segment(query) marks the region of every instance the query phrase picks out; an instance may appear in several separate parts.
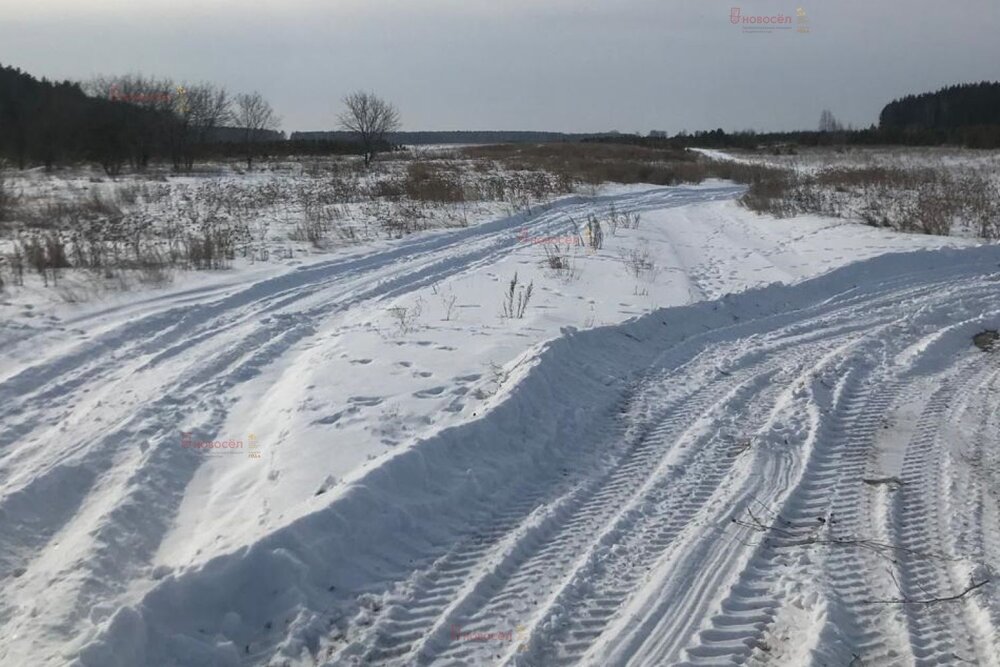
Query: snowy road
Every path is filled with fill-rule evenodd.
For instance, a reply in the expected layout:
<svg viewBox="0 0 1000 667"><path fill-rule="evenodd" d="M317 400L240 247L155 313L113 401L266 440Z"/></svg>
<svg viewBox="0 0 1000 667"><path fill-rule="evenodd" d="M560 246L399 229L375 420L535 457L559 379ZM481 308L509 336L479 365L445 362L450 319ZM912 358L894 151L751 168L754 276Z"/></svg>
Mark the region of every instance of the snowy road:
<svg viewBox="0 0 1000 667"><path fill-rule="evenodd" d="M661 314L619 329L590 332L552 346L512 401L530 402L519 415L532 456L547 452L481 498L455 496L479 520L432 558L420 548L398 543L394 563L430 561L413 569L407 584L346 632L347 643L331 653L330 664L350 663L353 656L362 664L743 664L849 664L857 655L862 664L997 664L1000 598L991 582L953 603L886 604L953 597L993 576L1000 559L996 490L1000 481L1000 437L997 429L1000 363L971 346L971 336L1000 317L1000 253L993 249L886 258L790 289L771 289ZM558 428L556 441L531 421L557 417L568 399L592 416ZM640 370L637 379L604 393L600 386L622 366ZM567 398L558 387L589 389L594 402ZM474 442L483 435L473 426L463 438ZM511 457L524 448L510 442Z"/></svg>
<svg viewBox="0 0 1000 667"><path fill-rule="evenodd" d="M443 398L444 385L412 392L451 417L426 422L405 445L367 460L355 452L267 446L315 439L352 415L369 424L385 417L363 412L387 398L359 393L328 415L294 421L330 385L357 385L377 370L380 351L333 364L350 335L372 337L388 349L406 342L376 335L364 324L389 303L449 281L471 280L519 257L519 234L565 235L568 219L613 204L619 209L682 216L684 225L669 234L674 288L710 300L734 287L804 277L820 270L810 258L825 249L840 262L848 243L862 238L870 256L884 252L897 238L860 228L822 225L768 238L718 207L739 189L721 186L622 192L600 200L569 198L537 214L409 240L388 249L327 261L223 293L188 294L64 321L64 337L15 340L0 376L0 662L7 664L153 665L378 664L836 664L997 664L1000 596L990 579L1000 563L998 359L971 346L972 335L1000 324L1000 253L995 248L943 249L877 257L793 286L777 285L652 313L621 324L549 337L541 330L508 368L502 384L478 402L462 398L483 378L459 374L457 398ZM194 456L177 442L179 430L221 437L257 418L264 461ZM322 468L331 456L356 461L318 492L294 468ZM458 358L470 328L438 352Z"/></svg>

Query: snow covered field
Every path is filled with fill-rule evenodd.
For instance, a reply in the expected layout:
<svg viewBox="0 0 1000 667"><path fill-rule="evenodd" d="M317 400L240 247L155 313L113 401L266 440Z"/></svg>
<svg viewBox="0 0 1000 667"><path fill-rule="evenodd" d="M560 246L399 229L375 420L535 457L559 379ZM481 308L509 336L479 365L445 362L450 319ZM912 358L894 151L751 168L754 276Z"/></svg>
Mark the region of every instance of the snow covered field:
<svg viewBox="0 0 1000 667"><path fill-rule="evenodd" d="M957 238L904 235L829 218L761 218L737 206L742 187L711 180L697 187L607 187L596 196L572 195L526 213L275 264L103 303L61 304L33 318L8 319L0 335L0 663L41 665L590 664L849 664L857 655L864 664L997 664L1000 597L990 580L998 563L998 358L972 346L973 334L1000 327L1000 249ZM638 228L607 229L599 251L567 243L587 217L612 210L641 215ZM500 318L505 292L516 274L515 297L532 290L522 318Z"/></svg>
<svg viewBox="0 0 1000 667"><path fill-rule="evenodd" d="M776 170L751 187L747 204L755 210L780 217L803 214L827 216L905 232L969 237L995 241L1000 238L1000 152L951 148L864 148L840 146L820 148L799 148L792 152L773 155L762 152L740 151L698 150L701 155L715 161L724 161Z"/></svg>
<svg viewBox="0 0 1000 667"><path fill-rule="evenodd" d="M797 147L793 153L770 154L764 151L758 152L734 150L692 149L706 156L715 159L735 160L746 163L788 168L804 173L815 173L825 169L870 167L915 169L919 168L957 170L983 171L996 176L1000 171L1000 151L969 149L954 147L852 147Z"/></svg>

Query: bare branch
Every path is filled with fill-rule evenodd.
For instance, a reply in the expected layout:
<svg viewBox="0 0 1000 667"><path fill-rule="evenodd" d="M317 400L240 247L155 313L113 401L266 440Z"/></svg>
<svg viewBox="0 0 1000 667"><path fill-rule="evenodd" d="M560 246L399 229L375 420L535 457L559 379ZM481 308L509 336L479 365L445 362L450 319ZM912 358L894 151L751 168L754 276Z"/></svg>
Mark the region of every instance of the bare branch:
<svg viewBox="0 0 1000 667"><path fill-rule="evenodd" d="M240 94L236 96L236 109L234 121L238 127L244 130L244 143L247 159L247 168L252 170L252 162L254 155L254 144L262 140L268 130L276 130L280 120L268 102L264 99L260 93L256 91L250 94Z"/></svg>
<svg viewBox="0 0 1000 667"><path fill-rule="evenodd" d="M947 597L938 597L922 599L913 599L905 598L882 600L867 600L861 602L864 604L915 604L928 605L945 602L953 602L962 600L967 595L973 591L991 582L991 579L985 579L977 583L973 583L961 592Z"/></svg>
<svg viewBox="0 0 1000 667"><path fill-rule="evenodd" d="M400 128L400 118L397 109L390 103L378 97L372 92L357 91L345 97L343 101L345 109L338 117L341 128L356 133L365 150L365 165L369 164L376 151L385 144L387 135Z"/></svg>

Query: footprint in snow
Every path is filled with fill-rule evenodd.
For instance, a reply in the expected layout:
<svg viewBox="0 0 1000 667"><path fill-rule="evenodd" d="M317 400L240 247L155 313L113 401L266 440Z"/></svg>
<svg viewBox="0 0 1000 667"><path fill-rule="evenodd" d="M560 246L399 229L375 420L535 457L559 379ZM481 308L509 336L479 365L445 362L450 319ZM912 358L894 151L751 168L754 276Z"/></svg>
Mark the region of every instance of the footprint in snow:
<svg viewBox="0 0 1000 667"><path fill-rule="evenodd" d="M346 412L357 412L357 408L355 407L345 411L341 411L315 420L311 423L319 425L331 425L335 424L343 417Z"/></svg>
<svg viewBox="0 0 1000 667"><path fill-rule="evenodd" d="M368 407L376 406L382 403L384 399L383 397L356 396L348 398L348 402L358 405L362 405Z"/></svg>

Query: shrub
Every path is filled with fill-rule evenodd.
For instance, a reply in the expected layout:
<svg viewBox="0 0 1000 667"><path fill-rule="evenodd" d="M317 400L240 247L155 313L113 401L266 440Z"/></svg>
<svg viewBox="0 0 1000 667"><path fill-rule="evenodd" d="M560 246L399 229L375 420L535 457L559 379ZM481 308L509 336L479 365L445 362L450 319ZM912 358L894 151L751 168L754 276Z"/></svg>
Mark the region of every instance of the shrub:
<svg viewBox="0 0 1000 667"><path fill-rule="evenodd" d="M946 193L931 186L925 186L918 190L914 212L914 218L919 224L919 228L923 233L937 235L950 235L954 219L960 210L960 203Z"/></svg>
<svg viewBox="0 0 1000 667"><path fill-rule="evenodd" d="M584 228L584 233L583 235L585 243L593 250L600 250L603 246L604 234L602 226L598 218L592 214L590 214Z"/></svg>
<svg viewBox="0 0 1000 667"><path fill-rule="evenodd" d="M407 334L415 329L423 308L423 301L419 296L413 306L409 307L402 306L392 307L388 309L390 316L396 321L397 329L399 334Z"/></svg>
<svg viewBox="0 0 1000 667"><path fill-rule="evenodd" d="M543 246L546 257L546 263L549 268L555 270L562 270L569 267L568 257L564 254L558 244L547 244Z"/></svg>
<svg viewBox="0 0 1000 667"><path fill-rule="evenodd" d="M10 219L17 204L19 199L14 193L12 188L6 178L3 171L3 164L0 164L0 223Z"/></svg>
<svg viewBox="0 0 1000 667"><path fill-rule="evenodd" d="M337 209L330 209L317 205L305 205L302 219L298 221L289 236L291 240L310 243L314 248L321 249L327 246L330 234L334 226L333 219L338 216Z"/></svg>
<svg viewBox="0 0 1000 667"><path fill-rule="evenodd" d="M533 145L524 144L468 147L461 151L464 156L475 159L496 161L509 170L517 172L546 172L556 175L565 188L574 184L597 185L606 182L631 183L646 183L668 185L684 182L698 182L705 177L705 166L699 162L698 155L685 149L667 148L651 148L642 146L604 143L552 143Z"/></svg>
<svg viewBox="0 0 1000 667"><path fill-rule="evenodd" d="M644 275L654 271L655 266L648 248L637 248L629 250L622 250L619 254L620 258L628 273L637 280Z"/></svg>
<svg viewBox="0 0 1000 667"><path fill-rule="evenodd" d="M505 293L501 306L501 317L507 319L523 319L527 307L533 292L533 282L529 283L526 287L519 285L518 275L516 271Z"/></svg>
<svg viewBox="0 0 1000 667"><path fill-rule="evenodd" d="M59 270L70 267L66 254L64 239L56 232L50 232L44 235L35 233L25 238L16 238L15 245L14 258L18 265L19 282L23 285L23 267L21 267L22 257L24 262L43 277L44 283L47 287L51 281L53 285L57 284Z"/></svg>
<svg viewBox="0 0 1000 667"><path fill-rule="evenodd" d="M415 161L408 165L406 178L404 182L404 189L407 196L414 201L424 201L444 203L452 203L465 201L465 196L460 175L453 169L448 169L437 163Z"/></svg>

